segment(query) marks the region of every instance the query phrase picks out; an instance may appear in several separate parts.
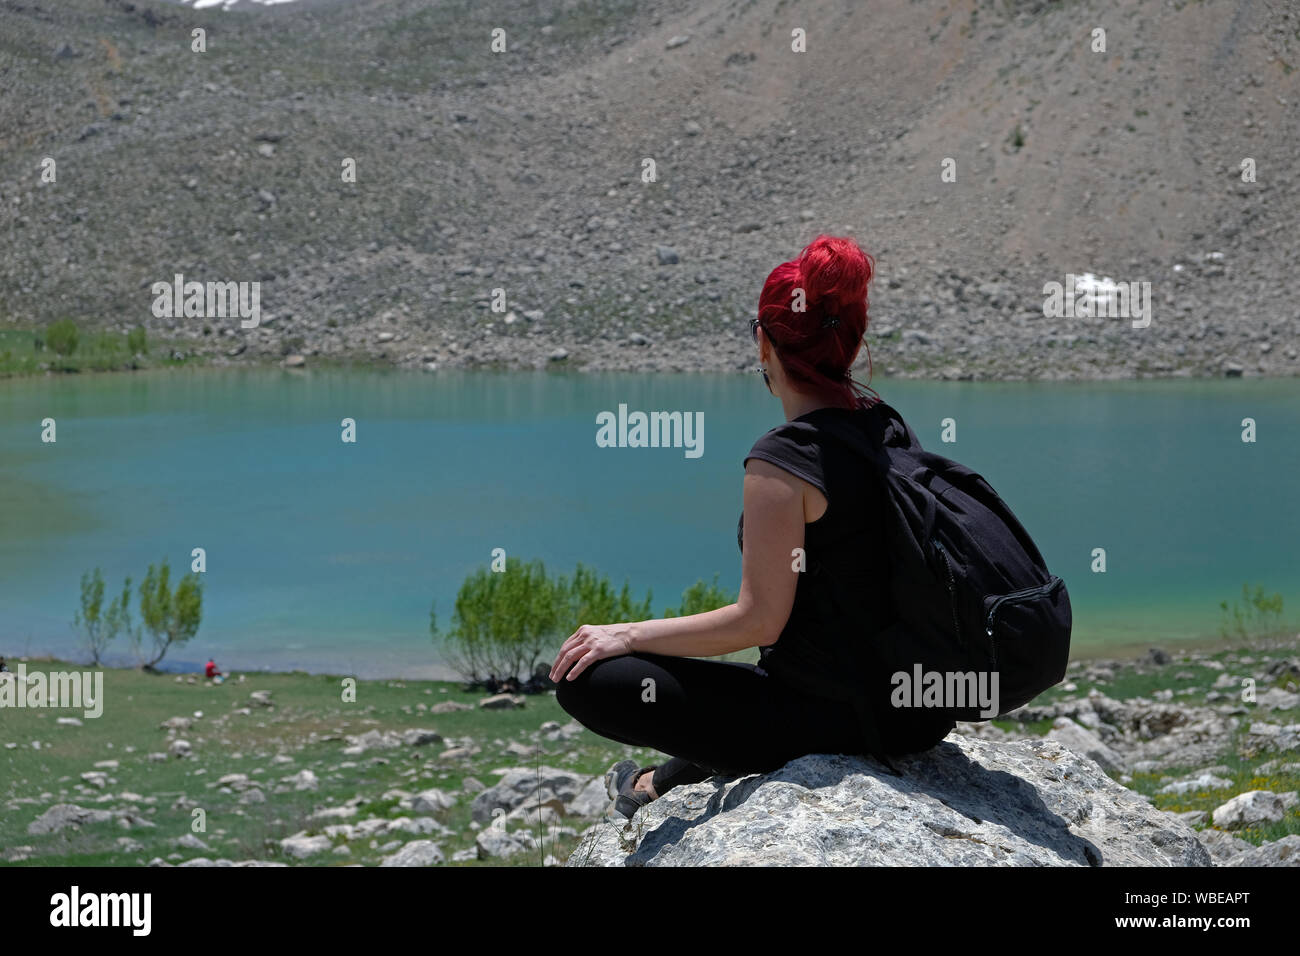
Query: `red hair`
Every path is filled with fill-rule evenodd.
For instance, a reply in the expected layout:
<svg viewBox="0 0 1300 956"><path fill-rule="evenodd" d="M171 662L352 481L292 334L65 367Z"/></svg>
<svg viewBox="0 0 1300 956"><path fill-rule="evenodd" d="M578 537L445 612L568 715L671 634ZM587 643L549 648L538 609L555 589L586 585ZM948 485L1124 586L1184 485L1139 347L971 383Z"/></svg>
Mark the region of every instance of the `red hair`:
<svg viewBox="0 0 1300 956"><path fill-rule="evenodd" d="M850 238L820 235L802 250L798 258L781 264L770 273L759 297L758 320L779 355L781 364L789 378L809 390L849 406L868 405L880 400L878 395L852 378L850 368L863 341L868 322L867 286L874 275L874 260ZM868 348L868 380L870 376L870 354Z"/></svg>

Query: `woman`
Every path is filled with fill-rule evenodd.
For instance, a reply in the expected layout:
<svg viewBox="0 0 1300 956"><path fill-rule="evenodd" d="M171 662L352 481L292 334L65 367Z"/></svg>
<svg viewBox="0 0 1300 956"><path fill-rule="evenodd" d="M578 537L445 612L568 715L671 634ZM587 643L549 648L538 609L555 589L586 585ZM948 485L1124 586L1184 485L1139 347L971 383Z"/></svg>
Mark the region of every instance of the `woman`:
<svg viewBox="0 0 1300 956"><path fill-rule="evenodd" d="M737 603L710 612L663 620L582 626L565 641L550 672L560 705L583 725L604 737L672 755L665 763L647 768L622 760L605 777L615 808L626 817L673 787L711 777L770 771L806 753L905 753L928 748L943 738L955 724L931 712L893 710L886 700L870 700L861 714L845 696L824 694L827 683L843 686L853 646L894 619L888 588L889 556L883 552L883 487L865 460L819 430L819 424L837 418L866 426L877 397L862 390L850 375L867 327L867 288L875 263L851 239L819 236L796 259L777 266L767 278L751 328L767 388L781 402L787 422L761 436L744 460L743 511L737 538L742 552L742 581ZM756 646L760 648L760 664L699 660Z"/></svg>

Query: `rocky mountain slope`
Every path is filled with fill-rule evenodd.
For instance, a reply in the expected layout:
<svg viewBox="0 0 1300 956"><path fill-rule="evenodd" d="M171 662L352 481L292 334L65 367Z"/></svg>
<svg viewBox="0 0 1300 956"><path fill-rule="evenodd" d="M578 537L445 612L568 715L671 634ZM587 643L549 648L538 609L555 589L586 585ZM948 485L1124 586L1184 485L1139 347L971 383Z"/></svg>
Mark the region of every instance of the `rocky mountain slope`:
<svg viewBox="0 0 1300 956"><path fill-rule="evenodd" d="M1300 322L1289 232L1300 205L1295 169L1300 13L1289 0L1061 0L887 0L867 5L833 0L571 0L567 2L378 0L196 10L158 0L63 0L56 9L26 0L0 0L0 324L33 327L63 316L121 331L140 323L220 362L365 360L416 368L489 364L639 369L737 369L754 364L745 325L767 272L820 232L853 234L878 261L868 341L877 373L952 378L1093 378L1144 375L1297 374ZM1043 284L1083 274L1151 284L1151 325L1138 329L1126 318L1045 318ZM261 327L244 330L234 318L155 318L150 287L179 273L191 280L261 282ZM206 52L191 51L193 29L206 29ZM41 182L44 159L56 161L57 181ZM505 52L492 52L493 30L504 31ZM355 160L356 182L342 180L345 161Z"/></svg>

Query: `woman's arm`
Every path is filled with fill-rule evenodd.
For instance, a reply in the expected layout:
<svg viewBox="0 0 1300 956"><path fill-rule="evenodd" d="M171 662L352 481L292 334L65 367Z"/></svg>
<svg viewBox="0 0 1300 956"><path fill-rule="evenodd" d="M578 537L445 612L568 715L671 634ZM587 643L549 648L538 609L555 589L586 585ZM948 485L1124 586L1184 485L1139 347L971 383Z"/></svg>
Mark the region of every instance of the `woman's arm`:
<svg viewBox="0 0 1300 956"><path fill-rule="evenodd" d="M636 651L675 656L715 656L776 642L789 617L793 605L798 572L792 569L794 549L803 547L805 514L804 497L808 483L761 459L747 461L743 494L744 520L741 589L736 603L715 610L689 616L629 623L581 626L563 645L550 674L552 681L567 673L570 680L596 660Z"/></svg>

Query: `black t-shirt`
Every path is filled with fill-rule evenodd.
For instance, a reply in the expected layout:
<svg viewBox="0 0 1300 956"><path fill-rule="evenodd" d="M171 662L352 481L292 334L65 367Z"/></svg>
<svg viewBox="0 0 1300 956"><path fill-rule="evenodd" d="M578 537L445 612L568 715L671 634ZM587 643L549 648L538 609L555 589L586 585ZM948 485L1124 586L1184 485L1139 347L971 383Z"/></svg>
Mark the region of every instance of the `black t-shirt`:
<svg viewBox="0 0 1300 956"><path fill-rule="evenodd" d="M892 559L886 533L886 494L882 477L866 458L818 428L833 415L856 424L878 437L882 431L870 408L820 408L770 430L755 443L743 461L759 457L817 486L829 502L826 511L817 521L805 523L806 570L799 574L792 610L776 644L760 648L761 666L775 678L809 695L825 698L825 681L858 690L869 683L851 669L875 666L855 654L854 641L861 651L898 617L890 591ZM892 753L902 754L926 749L944 737L956 724L938 711L893 707L879 679L870 682L879 692L865 694L879 737ZM744 516L742 511L737 534L742 553Z"/></svg>
<svg viewBox="0 0 1300 956"><path fill-rule="evenodd" d="M864 458L819 430L819 424L833 415L866 427L870 410L829 407L815 410L772 429L757 440L743 461L757 457L809 482L826 496L828 508L821 518L805 524L806 570L800 573L791 614L776 644L760 648L761 664L772 675L800 686L802 676L843 680L844 665L836 644L852 640L869 640L873 633L896 619L889 590L890 560L884 534L884 490L879 477ZM737 539L743 552L743 511L738 524ZM839 595L840 607L832 607L831 592ZM851 595L849 606L844 606L845 595Z"/></svg>

